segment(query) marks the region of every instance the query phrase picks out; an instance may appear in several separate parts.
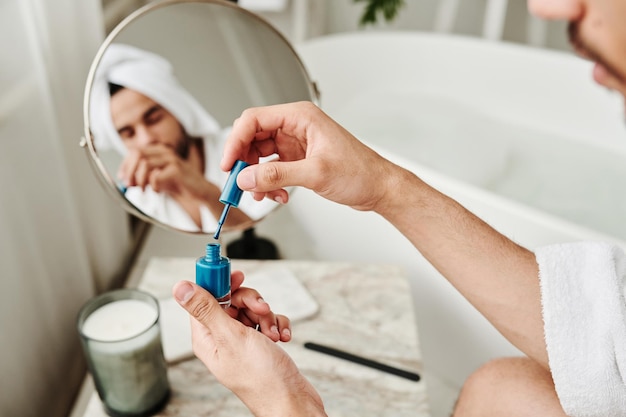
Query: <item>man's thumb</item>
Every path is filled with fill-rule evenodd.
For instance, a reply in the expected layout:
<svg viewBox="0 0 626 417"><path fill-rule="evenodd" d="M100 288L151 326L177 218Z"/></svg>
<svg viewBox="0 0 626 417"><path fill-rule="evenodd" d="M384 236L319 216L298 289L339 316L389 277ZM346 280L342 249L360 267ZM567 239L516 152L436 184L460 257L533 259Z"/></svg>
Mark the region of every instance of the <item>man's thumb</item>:
<svg viewBox="0 0 626 417"><path fill-rule="evenodd" d="M172 292L174 297L181 306L193 317L208 328L215 325L217 321L223 319L223 309L212 295L199 286L188 281L181 281L174 285Z"/></svg>

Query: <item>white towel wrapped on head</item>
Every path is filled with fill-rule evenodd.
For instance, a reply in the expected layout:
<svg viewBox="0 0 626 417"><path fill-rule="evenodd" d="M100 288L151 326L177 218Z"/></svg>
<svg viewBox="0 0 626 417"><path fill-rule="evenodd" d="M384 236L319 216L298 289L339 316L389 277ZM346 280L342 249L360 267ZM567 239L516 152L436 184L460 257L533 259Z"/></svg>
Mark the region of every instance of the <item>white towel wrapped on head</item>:
<svg viewBox="0 0 626 417"><path fill-rule="evenodd" d="M95 144L97 150L115 149L122 155L126 155L126 149L111 120L109 82L135 90L158 103L176 117L190 136L205 138L216 135L220 130L219 124L187 90L181 85L174 73L174 68L168 60L157 54L129 45L112 43L106 49L98 65L94 78L90 100L90 122Z"/></svg>
<svg viewBox="0 0 626 417"><path fill-rule="evenodd" d="M539 267L545 335L550 368L560 402L569 417L626 417L626 303L624 293L626 274L626 256L621 248L607 243L591 242L583 242L543 247L535 251Z"/></svg>

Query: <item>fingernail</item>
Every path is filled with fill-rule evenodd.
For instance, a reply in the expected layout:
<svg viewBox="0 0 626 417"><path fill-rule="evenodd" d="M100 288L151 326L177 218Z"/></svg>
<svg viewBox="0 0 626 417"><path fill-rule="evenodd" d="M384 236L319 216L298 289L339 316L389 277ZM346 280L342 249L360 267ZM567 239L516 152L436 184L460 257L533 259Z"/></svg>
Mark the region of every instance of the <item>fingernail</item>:
<svg viewBox="0 0 626 417"><path fill-rule="evenodd" d="M290 329L286 328L285 330L284 328L282 332L283 336L287 337L291 337L291 333Z"/></svg>
<svg viewBox="0 0 626 417"><path fill-rule="evenodd" d="M271 332L276 334L280 334L279 333L278 329L276 325L273 325L270 329Z"/></svg>
<svg viewBox="0 0 626 417"><path fill-rule="evenodd" d="M190 299L193 294L194 289L190 283L186 282L181 282L175 289L174 295L177 300L182 303L186 303Z"/></svg>
<svg viewBox="0 0 626 417"><path fill-rule="evenodd" d="M237 184L243 189L253 189L256 185L256 181L255 176L254 167L248 167L243 170L237 175Z"/></svg>
<svg viewBox="0 0 626 417"><path fill-rule="evenodd" d="M276 196L274 199L274 201L280 204L285 204L284 198L280 196Z"/></svg>
<svg viewBox="0 0 626 417"><path fill-rule="evenodd" d="M257 300L258 302L263 304L267 304L267 302L261 297L260 296Z"/></svg>

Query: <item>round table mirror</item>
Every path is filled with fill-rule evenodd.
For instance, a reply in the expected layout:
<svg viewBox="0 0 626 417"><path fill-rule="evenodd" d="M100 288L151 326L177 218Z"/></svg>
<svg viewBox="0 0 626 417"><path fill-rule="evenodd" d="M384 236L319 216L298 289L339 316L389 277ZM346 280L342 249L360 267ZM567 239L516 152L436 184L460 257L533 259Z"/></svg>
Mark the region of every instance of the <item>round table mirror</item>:
<svg viewBox="0 0 626 417"><path fill-rule="evenodd" d="M301 61L288 41L267 21L231 2L216 0L167 0L150 3L124 19L105 39L92 64L86 86L84 103L85 145L98 175L105 186L127 211L144 220L162 227L193 234L211 234L215 232L220 214L224 206L218 199L228 175L219 169L224 141L234 121L245 108L304 100L317 102L318 94ZM239 207L230 211L222 231L249 229L279 205L269 200L256 202L249 193L244 193Z"/></svg>

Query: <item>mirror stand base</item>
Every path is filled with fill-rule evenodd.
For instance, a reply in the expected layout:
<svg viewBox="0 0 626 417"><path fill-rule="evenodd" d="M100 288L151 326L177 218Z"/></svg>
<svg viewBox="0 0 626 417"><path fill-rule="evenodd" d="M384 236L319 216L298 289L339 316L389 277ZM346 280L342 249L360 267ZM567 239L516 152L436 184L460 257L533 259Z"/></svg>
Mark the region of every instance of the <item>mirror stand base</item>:
<svg viewBox="0 0 626 417"><path fill-rule="evenodd" d="M280 259L277 247L274 243L267 239L256 236L254 228L249 228L244 231L242 237L232 242L226 246L227 257L235 259L256 259L273 260Z"/></svg>

